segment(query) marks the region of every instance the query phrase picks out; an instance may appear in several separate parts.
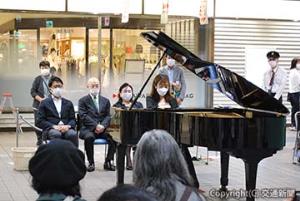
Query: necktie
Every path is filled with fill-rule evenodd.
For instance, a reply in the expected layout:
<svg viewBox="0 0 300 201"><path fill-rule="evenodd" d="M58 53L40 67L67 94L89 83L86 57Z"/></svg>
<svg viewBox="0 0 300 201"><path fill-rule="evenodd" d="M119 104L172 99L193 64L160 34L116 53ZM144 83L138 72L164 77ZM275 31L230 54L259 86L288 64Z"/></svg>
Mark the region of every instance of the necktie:
<svg viewBox="0 0 300 201"><path fill-rule="evenodd" d="M97 97L95 95L93 98L93 101L97 109L98 112L99 110L99 103L97 101Z"/></svg>
<svg viewBox="0 0 300 201"><path fill-rule="evenodd" d="M274 82L275 73L276 72L272 71L271 80L270 78L269 86L271 86L271 88Z"/></svg>

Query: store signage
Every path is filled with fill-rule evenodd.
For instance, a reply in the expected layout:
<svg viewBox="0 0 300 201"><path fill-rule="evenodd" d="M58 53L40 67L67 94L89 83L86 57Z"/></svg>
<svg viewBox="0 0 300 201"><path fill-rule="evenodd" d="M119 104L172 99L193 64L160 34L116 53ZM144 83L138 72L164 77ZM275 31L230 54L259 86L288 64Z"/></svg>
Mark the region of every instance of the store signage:
<svg viewBox="0 0 300 201"><path fill-rule="evenodd" d="M207 0L201 0L200 9L199 15L200 25L203 25L208 24L207 8Z"/></svg>
<svg viewBox="0 0 300 201"><path fill-rule="evenodd" d="M103 26L109 26L110 24L110 17L105 16L103 22Z"/></svg>
<svg viewBox="0 0 300 201"><path fill-rule="evenodd" d="M46 27L48 28L52 28L53 26L54 25L52 20L46 20Z"/></svg>

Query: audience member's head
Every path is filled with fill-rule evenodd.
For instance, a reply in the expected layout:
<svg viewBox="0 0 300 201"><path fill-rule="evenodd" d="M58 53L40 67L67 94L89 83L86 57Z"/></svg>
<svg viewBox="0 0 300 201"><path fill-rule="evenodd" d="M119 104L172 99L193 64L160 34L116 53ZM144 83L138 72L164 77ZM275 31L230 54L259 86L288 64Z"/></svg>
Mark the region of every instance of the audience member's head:
<svg viewBox="0 0 300 201"><path fill-rule="evenodd" d="M300 70L300 58L293 58L292 62L291 60L291 65L290 69L292 69L297 68L295 69Z"/></svg>
<svg viewBox="0 0 300 201"><path fill-rule="evenodd" d="M126 184L124 185L120 185L108 190L102 194L98 200L99 201L157 201L154 196L147 192L137 187L130 185Z"/></svg>
<svg viewBox="0 0 300 201"><path fill-rule="evenodd" d="M192 179L188 171L187 165L184 158L178 145L171 135L167 132L163 130L152 130L145 133L139 141L135 155L135 159L133 173L133 180L135 185L152 193L161 201L171 201L175 200L176 194L175 190L175 186L178 181L185 185L192 186Z"/></svg>
<svg viewBox="0 0 300 201"><path fill-rule="evenodd" d="M50 89L51 94L55 97L57 98L61 98L62 96L63 81L58 77L54 76L49 80L49 81L48 85Z"/></svg>
<svg viewBox="0 0 300 201"><path fill-rule="evenodd" d="M128 101L132 101L133 95L133 87L128 83L124 83L120 86L118 96L119 97L119 101L122 102L123 100Z"/></svg>
<svg viewBox="0 0 300 201"><path fill-rule="evenodd" d="M90 91L90 94L93 96L95 96L99 94L100 90L100 83L99 79L95 77L91 77L91 79L90 77L87 83L87 87Z"/></svg>
<svg viewBox="0 0 300 201"><path fill-rule="evenodd" d="M86 170L84 158L84 154L78 149L70 142L65 140L53 140L47 144L40 146L33 157L31 159L29 163L29 170L32 177L32 187L36 190L38 194L46 194L61 193L67 196L80 196L80 190L79 181L86 175Z"/></svg>

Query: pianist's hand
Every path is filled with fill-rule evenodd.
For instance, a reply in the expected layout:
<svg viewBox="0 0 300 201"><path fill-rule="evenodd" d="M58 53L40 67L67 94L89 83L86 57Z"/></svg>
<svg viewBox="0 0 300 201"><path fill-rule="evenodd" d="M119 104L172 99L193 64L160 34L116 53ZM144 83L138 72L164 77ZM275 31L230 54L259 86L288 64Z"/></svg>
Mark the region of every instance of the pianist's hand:
<svg viewBox="0 0 300 201"><path fill-rule="evenodd" d="M183 101L179 98L176 98L177 103L179 106L182 102Z"/></svg>

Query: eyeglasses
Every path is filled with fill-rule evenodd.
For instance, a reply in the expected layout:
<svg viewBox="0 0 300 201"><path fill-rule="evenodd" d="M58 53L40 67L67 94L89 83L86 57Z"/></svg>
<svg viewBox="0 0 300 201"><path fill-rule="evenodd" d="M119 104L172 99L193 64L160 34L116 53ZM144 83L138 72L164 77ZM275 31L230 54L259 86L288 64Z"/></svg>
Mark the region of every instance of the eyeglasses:
<svg viewBox="0 0 300 201"><path fill-rule="evenodd" d="M125 89L121 91L123 92L121 93L132 93L132 90L130 89L125 90L127 89Z"/></svg>

